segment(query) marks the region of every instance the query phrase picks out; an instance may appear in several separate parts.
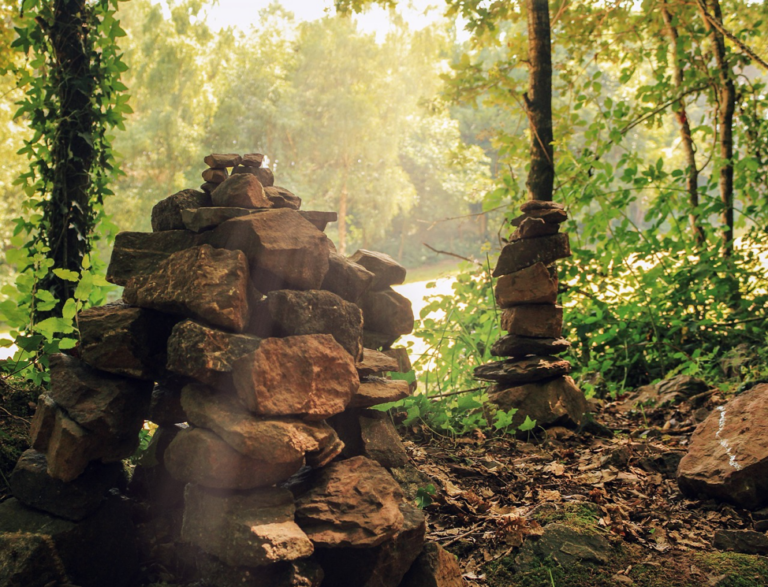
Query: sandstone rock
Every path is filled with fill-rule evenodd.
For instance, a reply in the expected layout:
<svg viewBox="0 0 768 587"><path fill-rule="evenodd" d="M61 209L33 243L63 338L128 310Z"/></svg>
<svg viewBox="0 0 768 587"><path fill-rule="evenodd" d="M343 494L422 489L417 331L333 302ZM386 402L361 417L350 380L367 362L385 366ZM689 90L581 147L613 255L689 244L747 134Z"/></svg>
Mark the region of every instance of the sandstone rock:
<svg viewBox="0 0 768 587"><path fill-rule="evenodd" d="M476 367L474 371L475 378L487 381L492 381L502 383L527 383L569 374L571 366L569 362L549 356L533 356L528 358L512 359L490 363Z"/></svg>
<svg viewBox="0 0 768 587"><path fill-rule="evenodd" d="M116 237L109 266L107 270L106 280L116 285L125 286L130 278L149 273L156 269L159 263L168 258L172 253L193 247L198 245L198 235L184 230L172 230L152 233L128 232L121 232Z"/></svg>
<svg viewBox="0 0 768 587"><path fill-rule="evenodd" d="M531 383L510 387L493 386L489 391L489 400L503 410L518 409L517 413L513 416L512 427L517 428L522 424L527 416L536 421L538 426L546 428L554 426L562 426L570 428L575 428L581 423L587 408L586 400L582 392L576 385L572 378L565 376L548 381Z"/></svg>
<svg viewBox="0 0 768 587"><path fill-rule="evenodd" d="M602 565L607 564L614 558L615 554L609 541L601 535L578 529L563 524L555 523L546 526L542 535L537 538L526 540L515 559L515 566L520 572L540 565L542 560L551 560L564 568L568 569L585 562Z"/></svg>
<svg viewBox="0 0 768 587"><path fill-rule="evenodd" d="M72 584L81 587L127 587L135 585L139 569L138 552L135 529L131 517L130 507L123 498L109 497L94 514L77 523L61 519L39 511L27 508L13 498L0 503L0 557L0 561L20 546L16 538L3 533L19 534L40 538L50 546L39 554L50 557L46 563L53 563ZM51 569L44 564L37 569L41 576ZM17 587L32 587L38 583L22 583ZM14 545L8 551L3 543ZM68 583L54 583L58 587ZM0 563L0 568L6 566Z"/></svg>
<svg viewBox="0 0 768 587"><path fill-rule="evenodd" d="M683 494L690 498L712 498L733 503L748 509L756 509L768 504L768 384L759 384L737 396L725 405L717 407L697 428L690 440L688 453L680 463L678 471L678 483Z"/></svg>
<svg viewBox="0 0 768 587"><path fill-rule="evenodd" d="M262 338L311 334L329 334L356 360L362 356L363 313L356 305L345 301L334 293L321 290L300 291L290 290L277 290L269 293L263 301L256 306L248 330Z"/></svg>
<svg viewBox="0 0 768 587"><path fill-rule="evenodd" d="M364 457L356 457L347 460L333 463L320 471L311 489L296 501L296 520L316 547L328 548L351 547L360 548L377 546L395 536L403 527L404 519L399 507L403 497L402 491L386 470L376 463Z"/></svg>
<svg viewBox="0 0 768 587"><path fill-rule="evenodd" d="M370 407L385 403L394 402L409 396L410 394L410 387L407 381L401 380L393 380L370 376L361 380L359 388L353 397L351 403L351 407L361 408Z"/></svg>
<svg viewBox="0 0 768 587"><path fill-rule="evenodd" d="M3 531L0 535L0 586L5 587L48 587L62 585L71 583L65 572L63 564L52 542L44 536L37 534L18 532L12 533Z"/></svg>
<svg viewBox="0 0 768 587"><path fill-rule="evenodd" d="M713 543L714 548L719 550L730 551L752 555L768 556L768 535L751 530L720 529L715 531Z"/></svg>
<svg viewBox="0 0 768 587"><path fill-rule="evenodd" d="M30 431L31 447L39 451L43 451L47 450L51 435L56 419L58 408L53 399L48 394L41 394L38 398L37 407L30 426Z"/></svg>
<svg viewBox="0 0 768 587"><path fill-rule="evenodd" d="M374 278L372 273L360 265L351 261L342 255L331 252L329 258L329 268L322 284L322 289L335 293L347 301L355 303L369 290Z"/></svg>
<svg viewBox="0 0 768 587"><path fill-rule="evenodd" d="M181 534L182 540L196 545L230 565L260 566L303 558L313 554L314 548L309 539L294 521L294 498L288 490L276 488L263 489L241 494L226 494L205 489L190 483L185 489L185 510Z"/></svg>
<svg viewBox="0 0 768 587"><path fill-rule="evenodd" d="M219 183L209 182L203 182L205 183L201 184L200 189L204 192L209 195L220 185Z"/></svg>
<svg viewBox="0 0 768 587"><path fill-rule="evenodd" d="M48 475L47 470L48 464L45 454L29 449L21 455L9 478L10 488L14 496L25 505L70 520L79 521L91 514L102 504L107 490L114 486L122 470L122 464L116 463L105 465L98 463L91 463L79 477L71 482L65 483Z"/></svg>
<svg viewBox="0 0 768 587"><path fill-rule="evenodd" d="M181 404L181 391L185 383L184 378L171 377L167 377L155 384L151 396L148 419L159 426L172 426L178 423L182 423L187 421L187 417Z"/></svg>
<svg viewBox="0 0 768 587"><path fill-rule="evenodd" d="M185 209L206 207L211 205L211 199L208 193L191 189L187 189L172 195L159 202L153 207L151 215L151 223L153 232L166 231L184 229L184 224L182 221L182 214Z"/></svg>
<svg viewBox="0 0 768 587"><path fill-rule="evenodd" d="M274 186L264 187L266 197L270 200L273 208L290 208L295 210L299 210L301 206L301 199L285 188Z"/></svg>
<svg viewBox="0 0 768 587"><path fill-rule="evenodd" d="M543 263L538 263L516 272L500 277L495 288L496 302L503 308L524 304L555 304L557 300L558 286L557 279L552 278L548 269Z"/></svg>
<svg viewBox="0 0 768 587"><path fill-rule="evenodd" d="M210 169L210 168L203 171L202 178L207 182L215 183L220 184L224 182L228 179L229 175L226 169Z"/></svg>
<svg viewBox="0 0 768 587"><path fill-rule="evenodd" d="M358 389L359 381L352 357L329 335L320 334L264 339L259 348L236 361L233 366L234 383L241 401L255 414L270 416L298 415L310 420L321 420L344 410Z"/></svg>
<svg viewBox="0 0 768 587"><path fill-rule="evenodd" d="M390 349L393 343L397 341L400 337L400 334L394 334L381 333L365 329L363 333L363 337L364 347L382 351L383 352Z"/></svg>
<svg viewBox="0 0 768 587"><path fill-rule="evenodd" d="M395 371L402 373L408 373L413 371L407 348L402 347L398 347L382 351L384 354L397 360L399 367Z"/></svg>
<svg viewBox="0 0 768 587"><path fill-rule="evenodd" d="M406 273L406 269L391 257L383 253L360 249L350 257L350 261L362 266L373 273L375 277L371 286L371 290L381 290L391 286L401 284L405 281Z"/></svg>
<svg viewBox="0 0 768 587"><path fill-rule="evenodd" d="M511 307L504 310L501 321L501 328L513 335L520 337L559 338L562 333L563 310L561 306L549 305L525 305Z"/></svg>
<svg viewBox="0 0 768 587"><path fill-rule="evenodd" d="M542 218L525 217L520 223L515 232L511 235L510 240L513 241L553 235L559 233L559 225L546 223Z"/></svg>
<svg viewBox="0 0 768 587"><path fill-rule="evenodd" d="M496 266L493 272L493 277L498 277L515 272L540 262L547 265L559 259L569 257L571 253L567 234L557 234L555 235L514 241L504 246Z"/></svg>
<svg viewBox="0 0 768 587"><path fill-rule="evenodd" d="M423 547L426 528L425 518L422 511L410 504L402 504L401 509L404 519L403 527L393 538L374 548L340 548L318 549L315 556L324 570L323 587L398 587L401 580Z"/></svg>
<svg viewBox="0 0 768 587"><path fill-rule="evenodd" d="M233 365L240 358L257 349L261 343L261 339L252 335L233 334L204 326L190 320L186 320L176 325L168 342L168 370L182 376L190 377L200 382L216 387L224 387L231 386Z"/></svg>
<svg viewBox="0 0 768 587"><path fill-rule="evenodd" d="M98 456L98 438L67 417L62 410L57 409L54 424L50 432L50 437L46 446L35 443L35 449L46 452L47 464L47 472L52 478L67 482L73 481L83 473L91 460L95 460ZM138 446L138 430L136 436Z"/></svg>
<svg viewBox="0 0 768 587"><path fill-rule="evenodd" d="M198 233L215 227L230 219L248 215L254 213L253 209L230 207L212 207L182 210L182 221L185 228L191 231Z"/></svg>
<svg viewBox="0 0 768 587"><path fill-rule="evenodd" d="M545 210L564 210L564 206L561 204L553 201L541 200L528 200L521 205L520 208L521 212L528 213Z"/></svg>
<svg viewBox="0 0 768 587"><path fill-rule="evenodd" d="M365 328L375 332L392 335L403 335L411 333L414 325L414 317L410 300L390 289L375 291L369 291L363 295L359 303L363 313Z"/></svg>
<svg viewBox="0 0 768 587"><path fill-rule="evenodd" d="M315 226L321 231L325 231L328 223L338 222L338 214L335 212L313 211L300 211L301 215Z"/></svg>
<svg viewBox="0 0 768 587"><path fill-rule="evenodd" d="M93 307L80 312L77 319L80 335L80 355L84 362L100 370L130 377L153 380L162 376L165 367L167 341L175 321L173 318L151 310L132 307L117 302L98 307Z"/></svg>
<svg viewBox="0 0 768 587"><path fill-rule="evenodd" d="M678 375L671 378L663 380L657 384L657 388L659 395L663 396L668 395L672 395L677 396L681 399L685 399L694 395L705 392L709 389L709 385L704 380L686 375Z"/></svg>
<svg viewBox="0 0 768 587"><path fill-rule="evenodd" d="M232 448L223 440L211 431L201 428L193 428L180 431L170 444L165 453L165 465L171 475L179 481L198 484L209 488L242 490L270 486L287 479L299 470L303 464L303 458L291 463L269 463L249 458Z"/></svg>
<svg viewBox="0 0 768 587"><path fill-rule="evenodd" d="M395 372L400 371L400 366L398 360L382 352L370 349L365 349L363 359L356 364L356 368L360 377L364 377L372 375L381 375L390 372Z"/></svg>
<svg viewBox="0 0 768 587"><path fill-rule="evenodd" d="M250 263L255 285L258 290L264 292L274 289L319 289L328 270L329 245L326 237L296 211L288 209L275 209L227 221L217 227L210 235L210 243L219 248L243 251Z"/></svg>
<svg viewBox="0 0 768 587"><path fill-rule="evenodd" d="M223 169L233 167L241 163L242 159L240 155L236 154L211 154L204 157L205 164L212 168Z"/></svg>
<svg viewBox="0 0 768 587"><path fill-rule="evenodd" d="M54 402L64 409L70 418L80 426L105 438L127 439L137 435L148 412L153 382L123 378L91 369L75 358L61 354L55 354L50 357L51 386L50 395Z"/></svg>
<svg viewBox="0 0 768 587"><path fill-rule="evenodd" d="M249 296L249 270L245 255L238 251L217 250L207 244L172 254L151 273L140 278L130 280L124 292L124 297L130 304L200 320L216 326L240 332L245 328L250 317Z"/></svg>
<svg viewBox="0 0 768 587"><path fill-rule="evenodd" d="M359 415L359 423L363 454L389 470L407 466L410 462L400 437L388 413L366 410Z"/></svg>
<svg viewBox="0 0 768 587"><path fill-rule="evenodd" d="M272 187L274 184L274 177L273 173L269 168L240 165L233 170L233 174L242 175L250 175L255 176L264 187Z"/></svg>
<svg viewBox="0 0 768 587"><path fill-rule="evenodd" d="M267 208L272 208L272 202L267 198L263 186L255 176L250 174L234 174L211 193L212 205L219 207L233 207L250 209Z"/></svg>
<svg viewBox="0 0 768 587"><path fill-rule="evenodd" d="M424 548L405 576L400 587L466 587L467 583L464 580L455 556L448 552L436 543L427 543Z"/></svg>
<svg viewBox="0 0 768 587"><path fill-rule="evenodd" d="M332 461L343 452L345 446L338 436L335 430L331 428L332 433L324 443L319 450L306 453L306 463L308 467L315 468L322 468Z"/></svg>
<svg viewBox="0 0 768 587"><path fill-rule="evenodd" d="M248 167L254 167L259 168L263 164L264 156L263 154L253 153L243 155L241 162L242 165Z"/></svg>
<svg viewBox="0 0 768 587"><path fill-rule="evenodd" d="M219 393L199 385L192 384L185 387L182 393L182 404L191 424L209 429L214 432L237 451L250 458L271 463L293 463L302 458L306 452L318 451L337 440L336 432L324 422L313 423L291 418L277 419L268 419L258 418L248 413L235 396L225 393Z"/></svg>
<svg viewBox="0 0 768 587"><path fill-rule="evenodd" d="M570 344L565 338L535 338L508 334L495 342L491 349L492 356L513 357L522 357L530 354L541 355L549 355L558 354L566 351L570 348Z"/></svg>
<svg viewBox="0 0 768 587"><path fill-rule="evenodd" d="M203 581L202 585L211 585L217 587L321 587L323 579L323 573L322 569L313 558L303 559L290 562L274 563L267 566L255 567L238 566L234 567L223 562L216 557L201 552L195 557L196 575Z"/></svg>
<svg viewBox="0 0 768 587"><path fill-rule="evenodd" d="M548 224L559 224L565 222L567 219L567 212L559 209L540 209L536 210L530 210L524 214L529 218L541 219Z"/></svg>

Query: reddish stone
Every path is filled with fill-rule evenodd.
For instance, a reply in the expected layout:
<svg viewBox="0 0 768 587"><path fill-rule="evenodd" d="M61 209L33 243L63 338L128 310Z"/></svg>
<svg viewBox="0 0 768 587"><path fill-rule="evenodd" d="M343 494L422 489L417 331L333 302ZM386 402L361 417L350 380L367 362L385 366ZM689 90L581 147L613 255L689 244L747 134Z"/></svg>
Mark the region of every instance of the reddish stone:
<svg viewBox="0 0 768 587"><path fill-rule="evenodd" d="M347 301L357 304L363 294L367 293L372 283L375 275L360 265L351 261L345 257L331 251L329 258L329 268L322 284L322 289L335 293Z"/></svg>
<svg viewBox="0 0 768 587"><path fill-rule="evenodd" d="M38 398L37 407L30 426L30 431L31 447L38 451L43 451L47 450L51 435L56 419L58 408L53 399L48 394L41 394Z"/></svg>
<svg viewBox="0 0 768 587"><path fill-rule="evenodd" d="M230 219L248 215L254 213L253 209L230 207L212 207L182 210L182 219L185 228L197 233L213 228Z"/></svg>
<svg viewBox="0 0 768 587"><path fill-rule="evenodd" d="M205 156L204 161L210 168L219 169L223 169L233 167L239 164L242 160L241 156L237 154L212 154Z"/></svg>
<svg viewBox="0 0 768 587"><path fill-rule="evenodd" d="M526 213L554 210L564 210L564 206L561 204L556 202L543 200L528 200L521 205L520 208L521 212Z"/></svg>
<svg viewBox="0 0 768 587"><path fill-rule="evenodd" d="M251 209L266 208L272 208L272 203L267 197L263 187L256 177L250 174L234 174L212 192L211 197L213 206L222 207L235 207Z"/></svg>
<svg viewBox="0 0 768 587"><path fill-rule="evenodd" d="M162 262L153 273L129 281L123 296L130 304L201 320L214 325L240 332L246 327L250 316L249 297L249 270L245 255L238 251L217 250L207 244L175 253Z"/></svg>
<svg viewBox="0 0 768 587"><path fill-rule="evenodd" d="M559 224L547 224L543 219L539 218L526 217L522 220L510 239L513 241L557 234L559 231Z"/></svg>
<svg viewBox="0 0 768 587"><path fill-rule="evenodd" d="M210 195L220 184L218 183L208 182L204 182L200 187L201 190L206 193Z"/></svg>
<svg viewBox="0 0 768 587"><path fill-rule="evenodd" d="M216 183L220 184L224 182L228 179L229 175L226 169L209 169L203 170L202 177L206 182Z"/></svg>
<svg viewBox="0 0 768 587"><path fill-rule="evenodd" d="M264 339L259 348L236 361L233 366L234 383L241 401L254 413L265 416L279 416L296 415L311 420L322 420L344 410L359 387L359 380L352 357L328 334L318 334Z"/></svg>
<svg viewBox="0 0 768 587"><path fill-rule="evenodd" d="M399 486L385 469L373 461L364 457L355 457L350 459L333 463L321 470L309 491L297 500L296 521L307 534L316 547L331 548L353 547L360 548L377 546L394 537L403 527L404 517L399 508L404 496Z"/></svg>
<svg viewBox="0 0 768 587"><path fill-rule="evenodd" d="M531 266L511 274L503 275L497 282L495 289L496 300L501 308L524 304L554 304L557 300L558 280L552 278L548 269L543 263L537 263Z"/></svg>
<svg viewBox="0 0 768 587"><path fill-rule="evenodd" d="M250 154L246 154L242 156L241 165L248 167L252 167L259 168L263 164L264 156L263 154L254 153Z"/></svg>
<svg viewBox="0 0 768 587"><path fill-rule="evenodd" d="M558 209L539 209L535 210L530 210L525 213L527 217L540 219L549 224L559 224L565 222L567 219L567 214L564 210Z"/></svg>
<svg viewBox="0 0 768 587"><path fill-rule="evenodd" d="M499 339L492 345L491 352L492 356L513 357L520 357L528 355L549 355L558 354L566 351L570 348L570 344L565 338L536 338L509 334Z"/></svg>
<svg viewBox="0 0 768 587"><path fill-rule="evenodd" d="M356 368L360 377L375 375L381 375L386 373L400 370L400 366L398 360L382 352L370 349L365 349L363 359L356 364Z"/></svg>
<svg viewBox="0 0 768 587"><path fill-rule="evenodd" d="M201 244L198 235L185 230L170 230L159 232L150 233L130 232L121 232L116 237L109 266L107 270L106 280L116 285L125 286L131 278L150 273L156 269L158 265L172 254Z"/></svg>
<svg viewBox="0 0 768 587"><path fill-rule="evenodd" d="M96 458L98 438L67 417L62 410L56 410L54 424L51 430L47 445L40 451L46 453L47 463L47 472L52 478L67 482L73 481L83 473L90 462Z"/></svg>
<svg viewBox="0 0 768 587"><path fill-rule="evenodd" d="M257 290L264 292L274 289L319 289L328 270L328 259L330 250L326 236L293 209L276 209L226 221L209 234L209 241L214 247L243 251L249 261Z"/></svg>
<svg viewBox="0 0 768 587"><path fill-rule="evenodd" d="M562 330L563 311L561 306L549 305L526 305L510 307L504 310L501 321L501 328L513 335L526 337L557 338L561 336Z"/></svg>
<svg viewBox="0 0 768 587"><path fill-rule="evenodd" d="M373 410L364 410L359 417L360 431L364 455L374 460L387 469L401 468L409 465L409 460L401 439L393 423L389 414Z"/></svg>
<svg viewBox="0 0 768 587"><path fill-rule="evenodd" d="M406 276L406 269L391 257L383 253L360 249L350 257L351 261L360 265L374 274L374 280L371 286L372 290L381 290L393 285L402 284Z"/></svg>
<svg viewBox="0 0 768 587"><path fill-rule="evenodd" d="M474 378L508 384L513 383L527 383L569 374L571 366L568 361L560 360L555 357L543 356L533 356L521 359L510 359L487 364L476 367L474 371Z"/></svg>
<svg viewBox="0 0 768 587"><path fill-rule="evenodd" d="M379 291L369 291L361 297L359 305L363 312L365 329L388 335L404 335L413 332L414 317L410 300L391 289L386 289Z"/></svg>
<svg viewBox="0 0 768 587"><path fill-rule="evenodd" d="M338 214L335 212L313 211L300 211L301 215L315 226L321 231L325 230L328 223L332 223L338 221Z"/></svg>
<svg viewBox="0 0 768 587"><path fill-rule="evenodd" d="M234 449L214 433L202 428L193 428L180 431L169 445L165 453L164 462L167 469L174 478L185 483L193 483L212 488L244 490L270 486L287 479L299 470L303 464L303 458L291 463L270 463L249 458Z"/></svg>
<svg viewBox="0 0 768 587"><path fill-rule="evenodd" d="M755 509L768 505L768 384L761 383L735 397L725 405L715 408L697 428L690 440L688 452L681 461L677 473L679 488L689 498L716 499L729 502L748 509Z"/></svg>
<svg viewBox="0 0 768 587"><path fill-rule="evenodd" d="M399 587L467 587L467 583L463 580L462 573L455 556L448 552L437 543L428 543L405 576Z"/></svg>
<svg viewBox="0 0 768 587"><path fill-rule="evenodd" d="M571 253L567 234L557 234L555 235L514 241L504 246L496 266L493 272L493 277L498 277L515 272L540 262L546 266L559 259L569 257Z"/></svg>
<svg viewBox="0 0 768 587"><path fill-rule="evenodd" d="M211 199L209 194L197 190L187 189L172 195L159 202L153 207L151 215L151 223L153 232L166 231L184 229L184 224L182 218L183 211L190 208L199 208L211 205Z"/></svg>
<svg viewBox="0 0 768 587"><path fill-rule="evenodd" d="M301 206L301 199L285 188L274 186L269 186L264 188L266 197L270 200L273 208L290 208L295 210L299 210Z"/></svg>
<svg viewBox="0 0 768 587"><path fill-rule="evenodd" d="M408 382L403 380L395 380L385 379L378 377L367 377L361 381L358 391L353 397L350 406L358 408L364 408L386 403L398 401L410 395L410 387Z"/></svg>
<svg viewBox="0 0 768 587"><path fill-rule="evenodd" d="M270 187L274 185L274 177L273 173L269 168L261 167L256 167L244 165L240 165L233 170L233 174L244 175L254 175L264 187Z"/></svg>

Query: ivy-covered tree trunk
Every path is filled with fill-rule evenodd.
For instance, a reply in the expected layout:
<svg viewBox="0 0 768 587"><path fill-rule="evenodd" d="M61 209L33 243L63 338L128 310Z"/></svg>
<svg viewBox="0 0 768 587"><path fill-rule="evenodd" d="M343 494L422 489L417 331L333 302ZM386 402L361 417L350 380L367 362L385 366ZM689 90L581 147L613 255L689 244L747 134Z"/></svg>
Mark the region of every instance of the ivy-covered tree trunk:
<svg viewBox="0 0 768 587"><path fill-rule="evenodd" d="M50 249L48 255L54 262L53 268L80 272L84 258L90 249L89 237L93 227L94 216L90 200L90 173L95 154L92 136L94 124L92 101L96 83L91 66L88 11L86 0L54 0L54 17L47 30L54 61L51 76L58 102L57 123L51 156L51 196L44 209L44 242ZM71 297L76 283L61 278L51 271L42 281L41 286L57 297L58 305L47 315L59 313L66 300Z"/></svg>
<svg viewBox="0 0 768 587"><path fill-rule="evenodd" d="M530 169L526 184L530 199L552 201L554 178L554 167L552 113L552 73L550 23L548 0L526 0L528 25L529 67L529 92L524 96L531 133L531 156Z"/></svg>

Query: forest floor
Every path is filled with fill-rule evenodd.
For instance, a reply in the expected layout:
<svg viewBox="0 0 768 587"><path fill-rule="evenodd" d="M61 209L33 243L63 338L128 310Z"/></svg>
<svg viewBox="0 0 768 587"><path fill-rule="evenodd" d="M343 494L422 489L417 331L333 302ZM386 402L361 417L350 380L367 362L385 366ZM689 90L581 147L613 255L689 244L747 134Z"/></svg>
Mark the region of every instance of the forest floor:
<svg viewBox="0 0 768 587"><path fill-rule="evenodd" d="M457 555L469 584L496 587L594 587L626 585L641 587L763 587L768 585L768 557L717 551L712 544L716 530L753 528L753 513L725 504L687 500L680 493L674 475L694 427L709 410L727 401L716 389L679 402L664 405L671 397L654 397L654 388L650 385L614 402L591 402L595 421L579 434L563 429L551 429L545 436L521 441L507 436L488 438L478 431L472 437L451 439L430 434L426 429L412 428L406 436L406 445L414 464L431 478L437 491L426 509L429 515L429 537Z"/></svg>

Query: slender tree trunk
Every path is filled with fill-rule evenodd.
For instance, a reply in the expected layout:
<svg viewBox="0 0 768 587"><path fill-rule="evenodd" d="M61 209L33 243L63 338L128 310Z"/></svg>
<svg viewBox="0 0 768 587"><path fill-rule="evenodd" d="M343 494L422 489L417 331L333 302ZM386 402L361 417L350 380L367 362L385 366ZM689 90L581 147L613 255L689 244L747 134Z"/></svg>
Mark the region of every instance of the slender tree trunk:
<svg viewBox="0 0 768 587"><path fill-rule="evenodd" d="M90 251L89 238L94 221L90 198L90 172L94 159L94 148L90 140L94 123L91 99L94 93L96 81L91 73L90 57L87 51L90 45L86 0L54 0L54 21L48 30L55 63L51 71L52 81L58 89L59 109L57 113L58 127L52 148L52 192L44 210L45 242L51 250L47 255L55 261L52 267L80 272L84 256ZM72 296L75 284L49 273L40 285L58 297L59 304L54 313L60 310L66 300Z"/></svg>
<svg viewBox="0 0 768 587"><path fill-rule="evenodd" d="M552 74L550 24L548 0L526 0L528 16L529 74L529 92L524 96L531 132L531 158L530 169L526 184L530 199L551 201L553 196L554 174L554 167L552 113Z"/></svg>
<svg viewBox="0 0 768 587"><path fill-rule="evenodd" d="M718 69L719 81L718 95L719 111L720 157L722 161L720 171L719 187L721 200L723 207L721 218L722 226L721 230L724 255L728 257L732 255L734 244L733 182L734 176L733 151L733 122L735 107L735 87L726 58L724 37L710 21L708 15L722 23L722 14L719 0L701 0L708 11L702 10L702 16L710 35L713 55Z"/></svg>
<svg viewBox="0 0 768 587"><path fill-rule="evenodd" d="M346 221L348 201L348 172L345 164L344 170L340 195L338 213L338 221L337 225L339 245L338 250L339 254L346 255L346 238L347 234L346 225Z"/></svg>
<svg viewBox="0 0 768 587"><path fill-rule="evenodd" d="M699 205L698 180L698 171L695 154L695 148L687 115L685 101L681 98L676 105L675 113L680 131L681 143L684 152L687 168L686 185L689 196L689 205L691 209L689 215L691 227L697 246L702 247L705 243L705 234L701 225L696 209ZM679 36L668 9L667 0L662 0L661 9L667 32L671 42L670 57L675 88L679 93L683 87L683 67L677 51Z"/></svg>

